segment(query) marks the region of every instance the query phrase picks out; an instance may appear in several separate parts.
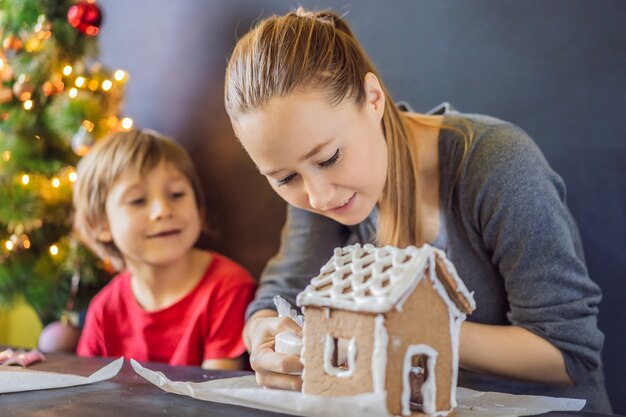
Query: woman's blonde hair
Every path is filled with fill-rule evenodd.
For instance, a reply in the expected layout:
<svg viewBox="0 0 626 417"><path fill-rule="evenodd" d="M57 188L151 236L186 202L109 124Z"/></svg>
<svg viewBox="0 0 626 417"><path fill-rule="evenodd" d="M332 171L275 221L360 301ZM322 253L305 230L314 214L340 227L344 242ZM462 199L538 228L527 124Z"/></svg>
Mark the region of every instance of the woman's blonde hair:
<svg viewBox="0 0 626 417"><path fill-rule="evenodd" d="M130 172L145 175L162 162L169 162L189 180L193 190L203 229L205 229L205 206L200 182L189 155L181 146L172 140L156 132L147 129L113 133L97 142L86 156L82 158L77 167L77 179L73 191L74 215L74 229L81 240L101 258L108 259L117 270L123 269L125 264L123 255L113 241L107 242L99 240L98 236L107 220L106 213L106 200L115 182L122 174Z"/></svg>
<svg viewBox="0 0 626 417"><path fill-rule="evenodd" d="M371 72L380 79L374 66L346 23L341 17L332 11L304 12L300 10L281 16L274 16L263 20L239 40L230 58L225 77L225 106L231 120L235 126L239 116L261 107L275 97L282 97L299 90L321 91L328 94L329 104L337 104L349 98L359 105L364 105L366 98L364 80L367 73ZM419 245L423 244L423 237L420 205L421 197L416 143L408 138L404 122L386 87L381 83L386 103L382 121L382 126L388 149L388 169L385 188L379 202L378 243L382 245L389 244L402 247L413 244ZM425 119L424 124L431 125Z"/></svg>

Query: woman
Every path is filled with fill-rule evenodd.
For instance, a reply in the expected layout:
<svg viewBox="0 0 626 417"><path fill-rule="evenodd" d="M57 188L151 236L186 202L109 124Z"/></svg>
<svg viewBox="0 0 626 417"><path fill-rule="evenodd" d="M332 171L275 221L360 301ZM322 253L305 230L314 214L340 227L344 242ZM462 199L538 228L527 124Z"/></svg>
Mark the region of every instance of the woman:
<svg viewBox="0 0 626 417"><path fill-rule="evenodd" d="M431 244L445 250L477 302L477 309L461 327L459 384L481 390L587 398L587 410L610 412L599 355L604 339L596 324L600 291L587 275L578 231L564 201L565 187L530 138L518 127L491 117L458 113L445 107L437 115L401 111L393 102L371 62L345 22L333 12L298 12L263 20L237 43L226 72L225 104L237 137L274 190L289 204L288 220L283 232L281 249L265 270L256 300L250 305L244 337L259 384L298 390L301 383L299 358L273 352L274 335L284 330L300 331L291 320L277 318L271 300L278 293L292 302L336 247L357 242L399 246Z"/></svg>

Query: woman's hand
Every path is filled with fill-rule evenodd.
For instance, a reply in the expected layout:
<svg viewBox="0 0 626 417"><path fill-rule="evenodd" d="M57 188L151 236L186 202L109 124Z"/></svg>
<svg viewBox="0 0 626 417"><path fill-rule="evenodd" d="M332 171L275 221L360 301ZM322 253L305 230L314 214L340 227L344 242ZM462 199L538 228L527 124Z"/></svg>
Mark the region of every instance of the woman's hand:
<svg viewBox="0 0 626 417"><path fill-rule="evenodd" d="M256 374L257 383L266 387L300 391L302 384L301 374L303 367L298 356L287 355L274 352L274 341L275 335L284 331L290 331L302 337L302 329L289 317L277 317L277 313L272 310L259 310L247 322L243 332L243 339L250 355L250 363Z"/></svg>

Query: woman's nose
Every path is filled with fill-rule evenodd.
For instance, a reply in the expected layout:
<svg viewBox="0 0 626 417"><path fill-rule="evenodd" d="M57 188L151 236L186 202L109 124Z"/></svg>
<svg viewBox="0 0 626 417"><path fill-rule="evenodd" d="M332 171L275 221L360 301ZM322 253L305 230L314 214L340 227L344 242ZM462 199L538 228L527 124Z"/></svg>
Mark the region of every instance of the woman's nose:
<svg viewBox="0 0 626 417"><path fill-rule="evenodd" d="M333 189L332 185L320 178L314 178L305 180L305 187L308 197L310 206L315 209L321 211L329 209L328 205L332 201L333 195Z"/></svg>

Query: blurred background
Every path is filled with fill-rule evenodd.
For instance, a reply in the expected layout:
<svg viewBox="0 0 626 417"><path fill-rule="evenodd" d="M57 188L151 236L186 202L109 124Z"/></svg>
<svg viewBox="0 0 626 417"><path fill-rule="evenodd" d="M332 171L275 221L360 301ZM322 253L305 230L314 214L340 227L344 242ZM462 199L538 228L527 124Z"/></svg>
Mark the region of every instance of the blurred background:
<svg viewBox="0 0 626 417"><path fill-rule="evenodd" d="M446 100L460 111L487 114L516 123L533 137L554 169L565 179L568 203L581 230L590 275L605 292L598 324L606 336L604 355L608 388L616 414L626 414L626 361L623 356L626 351L626 210L626 5L623 0L524 0L469 0L462 2L450 0L271 1L267 0L99 0L104 17L99 36L101 61L113 68L122 68L129 73L123 112L134 119L136 127L156 129L174 138L190 151L203 182L215 236L204 238L202 245L217 250L243 264L257 278L267 260L276 250L286 208L258 173L235 138L223 107L224 68L234 43L258 18L295 9L299 5L312 9L333 8L344 14L376 65L395 100L407 101L417 111L425 111Z"/></svg>

